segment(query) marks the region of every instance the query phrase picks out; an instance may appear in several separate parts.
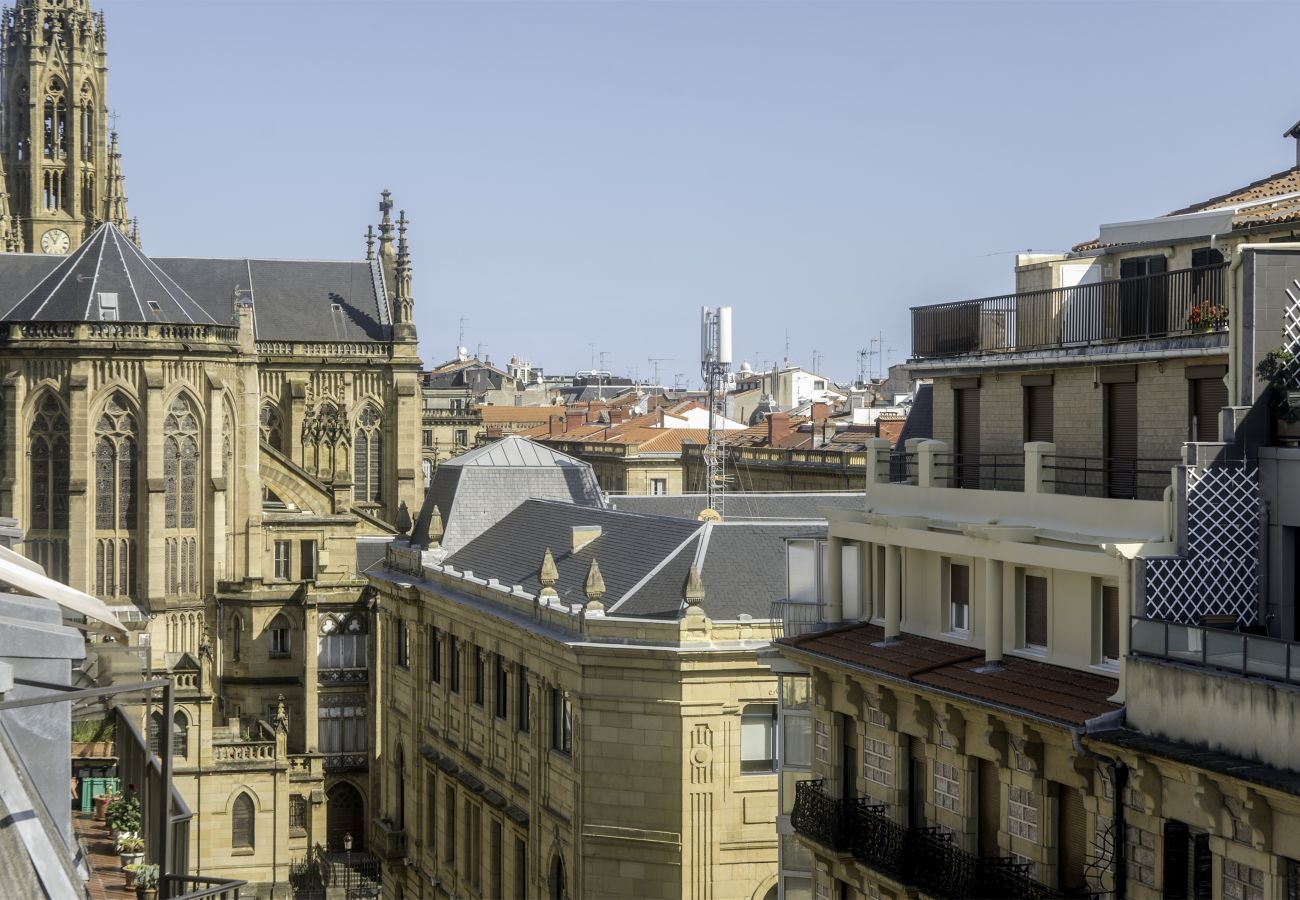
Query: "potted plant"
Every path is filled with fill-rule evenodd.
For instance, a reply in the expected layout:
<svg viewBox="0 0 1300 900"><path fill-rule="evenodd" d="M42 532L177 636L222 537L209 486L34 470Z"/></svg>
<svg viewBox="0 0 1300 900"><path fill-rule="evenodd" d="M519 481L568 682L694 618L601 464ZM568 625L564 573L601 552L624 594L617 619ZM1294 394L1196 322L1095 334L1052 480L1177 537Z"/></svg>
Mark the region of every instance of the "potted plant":
<svg viewBox="0 0 1300 900"><path fill-rule="evenodd" d="M109 804L106 814L106 820L109 827L114 833L119 838L125 835L134 835L138 833L141 821L141 813L139 801L134 797L118 797Z"/></svg>
<svg viewBox="0 0 1300 900"><path fill-rule="evenodd" d="M137 836L124 836L117 841L117 850L119 854L122 867L126 869L143 861L145 843L143 839Z"/></svg>
<svg viewBox="0 0 1300 900"><path fill-rule="evenodd" d="M94 818L99 821L105 821L107 809L113 798L110 794L102 794L94 798Z"/></svg>
<svg viewBox="0 0 1300 900"><path fill-rule="evenodd" d="M1290 350L1279 348L1269 352L1257 366L1257 375L1267 383L1267 394L1269 407L1273 413L1278 438L1292 442L1300 442L1300 391L1296 391L1296 385L1300 385L1300 361Z"/></svg>
<svg viewBox="0 0 1300 900"><path fill-rule="evenodd" d="M1204 303L1190 309L1187 318L1187 327L1192 330L1201 329L1207 331L1213 331L1226 327L1228 320L1228 307L1209 303Z"/></svg>
<svg viewBox="0 0 1300 900"><path fill-rule="evenodd" d="M137 867L135 875L135 887L138 900L156 900L158 894L159 866L155 864L144 864Z"/></svg>
<svg viewBox="0 0 1300 900"><path fill-rule="evenodd" d="M135 888L137 876L144 864L140 863L132 863L124 868L125 880L125 887L129 889Z"/></svg>

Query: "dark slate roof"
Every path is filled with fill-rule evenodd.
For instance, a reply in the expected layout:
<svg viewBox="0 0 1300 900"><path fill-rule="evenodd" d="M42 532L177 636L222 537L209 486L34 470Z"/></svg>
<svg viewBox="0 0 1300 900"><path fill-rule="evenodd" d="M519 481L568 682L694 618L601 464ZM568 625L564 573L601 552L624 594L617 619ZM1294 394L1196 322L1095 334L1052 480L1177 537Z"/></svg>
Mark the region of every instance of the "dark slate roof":
<svg viewBox="0 0 1300 900"><path fill-rule="evenodd" d="M24 255L0 257L0 292L15 297L4 312L3 319L21 321L96 321L112 317L101 314L101 307L111 297L116 309L116 321L148 323L153 322L227 324L231 321L230 295L228 291L224 314L217 318L196 301L111 224L103 224L70 255L60 261L19 296L19 279L38 269L19 263L9 272L10 261L23 259Z"/></svg>
<svg viewBox="0 0 1300 900"><path fill-rule="evenodd" d="M863 493L728 493L725 498L724 517L726 521L798 520L825 521L824 508L861 509L865 501ZM629 495L612 498L611 502L614 509L645 514L666 515L694 519L708 504L706 494L684 494L680 495Z"/></svg>
<svg viewBox="0 0 1300 900"><path fill-rule="evenodd" d="M587 507L604 507L598 484L590 464L524 438L511 435L439 464L417 519L414 533L417 539L426 534L434 505L438 507L444 526L442 546L453 554L530 498L560 500Z"/></svg>
<svg viewBox="0 0 1300 900"><path fill-rule="evenodd" d="M364 574L368 568L376 563L385 559L388 545L392 538L357 538L355 542L356 562L356 574Z"/></svg>
<svg viewBox="0 0 1300 900"><path fill-rule="evenodd" d="M258 340L328 342L388 341L391 324L378 261L324 261L147 257L113 225L104 224L67 258L32 254L0 254L0 321L100 321L100 293L117 294L119 322L233 324L233 299L237 290L254 305L254 332Z"/></svg>
<svg viewBox="0 0 1300 900"><path fill-rule="evenodd" d="M686 542L692 543L702 528L699 522L663 517L643 516L544 500L528 500L444 561L458 570L471 570L478 578L495 578L504 584L521 586L534 595L541 589L539 574L545 551L550 548L560 577L555 589L562 599L576 604L586 601L584 586L592 558L597 560L606 586L603 601L609 611ZM659 604L653 609L626 614L676 618L685 584L684 571L673 604ZM599 526L602 534L575 552L571 549L574 526Z"/></svg>
<svg viewBox="0 0 1300 900"><path fill-rule="evenodd" d="M906 446L906 440L913 438L930 439L933 435L933 387L929 384L920 384L915 391L912 405L895 446L900 449Z"/></svg>
<svg viewBox="0 0 1300 900"><path fill-rule="evenodd" d="M684 608L684 589L691 564L699 565L705 591L702 610L714 620L733 620L745 615L764 620L771 617L771 603L786 596L786 539L825 537L825 526L809 523L702 523L689 519L637 514L544 500L528 500L445 560L456 569L472 571L478 578L492 578L535 594L540 590L539 573L545 550L550 548L560 576L555 589L562 599L574 603L585 602L584 583L592 560L597 560L607 588L603 600L607 615L635 618L678 619ZM600 527L601 535L575 552L571 550L573 526Z"/></svg>

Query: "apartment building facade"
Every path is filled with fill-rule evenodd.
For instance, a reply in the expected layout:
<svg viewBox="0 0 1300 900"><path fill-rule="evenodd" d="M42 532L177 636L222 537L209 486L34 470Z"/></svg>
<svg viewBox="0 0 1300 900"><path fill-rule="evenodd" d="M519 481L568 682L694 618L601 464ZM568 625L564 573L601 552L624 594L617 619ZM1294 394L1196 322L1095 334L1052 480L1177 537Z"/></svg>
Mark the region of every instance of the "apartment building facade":
<svg viewBox="0 0 1300 900"><path fill-rule="evenodd" d="M1280 896L1292 888L1294 850L1277 827L1291 815L1291 757L1276 742L1262 702L1283 703L1294 617L1293 505L1284 468L1296 451L1273 445L1279 380L1257 371L1272 349L1289 350L1297 339L1294 169L1161 219L1102 227L1101 238L1065 255L1019 259L1016 294L913 309L913 375L933 381L933 439L868 447L866 503L859 512L831 512L823 588L813 609L786 616L786 636L775 644L783 664L807 671L811 688L810 776L797 786L789 826L812 856L815 893L860 896Z"/></svg>

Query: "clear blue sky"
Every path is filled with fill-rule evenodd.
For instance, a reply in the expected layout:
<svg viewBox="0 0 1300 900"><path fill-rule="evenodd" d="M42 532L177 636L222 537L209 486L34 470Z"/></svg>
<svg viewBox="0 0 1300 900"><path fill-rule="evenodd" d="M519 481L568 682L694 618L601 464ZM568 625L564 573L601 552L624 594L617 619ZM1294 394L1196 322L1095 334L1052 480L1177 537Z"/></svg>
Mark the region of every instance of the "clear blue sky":
<svg viewBox="0 0 1300 900"><path fill-rule="evenodd" d="M1300 116L1292 36L1300 32L1300 7L1285 3L451 2L107 2L111 106L119 112L130 205L149 253L324 258L361 257L380 189L389 187L410 218L420 344L426 362L453 355L460 317L467 316L466 343L502 363L515 353L557 372L588 366L593 341L616 373L651 373L647 357L669 357L660 374L696 383L698 306L733 305L737 355L757 362L781 359L788 331L792 361L808 366L820 350L826 375L844 381L856 374L856 352L882 331L896 361L910 350L909 306L1008 291L1015 249L1060 249L1093 236L1098 223L1152 216L1291 166L1295 147L1279 135Z"/></svg>

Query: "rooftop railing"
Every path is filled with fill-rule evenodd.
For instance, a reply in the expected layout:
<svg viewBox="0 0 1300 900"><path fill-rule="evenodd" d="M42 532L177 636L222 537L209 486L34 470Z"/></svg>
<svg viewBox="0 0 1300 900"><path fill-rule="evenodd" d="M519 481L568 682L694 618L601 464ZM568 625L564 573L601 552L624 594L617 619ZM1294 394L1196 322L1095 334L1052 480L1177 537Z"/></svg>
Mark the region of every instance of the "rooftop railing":
<svg viewBox="0 0 1300 900"><path fill-rule="evenodd" d="M1032 291L912 308L913 357L934 358L1083 346L1168 337L1211 330L1225 324L1227 262L1213 265L1047 290Z"/></svg>
<svg viewBox="0 0 1300 900"><path fill-rule="evenodd" d="M798 601L787 599L773 601L771 608L771 618L776 623L780 633L777 637L793 637L819 630L825 627L825 604L820 601Z"/></svg>
<svg viewBox="0 0 1300 900"><path fill-rule="evenodd" d="M1300 644L1271 637L1212 627L1192 625L1139 617L1131 617L1131 651L1135 654L1300 685Z"/></svg>

